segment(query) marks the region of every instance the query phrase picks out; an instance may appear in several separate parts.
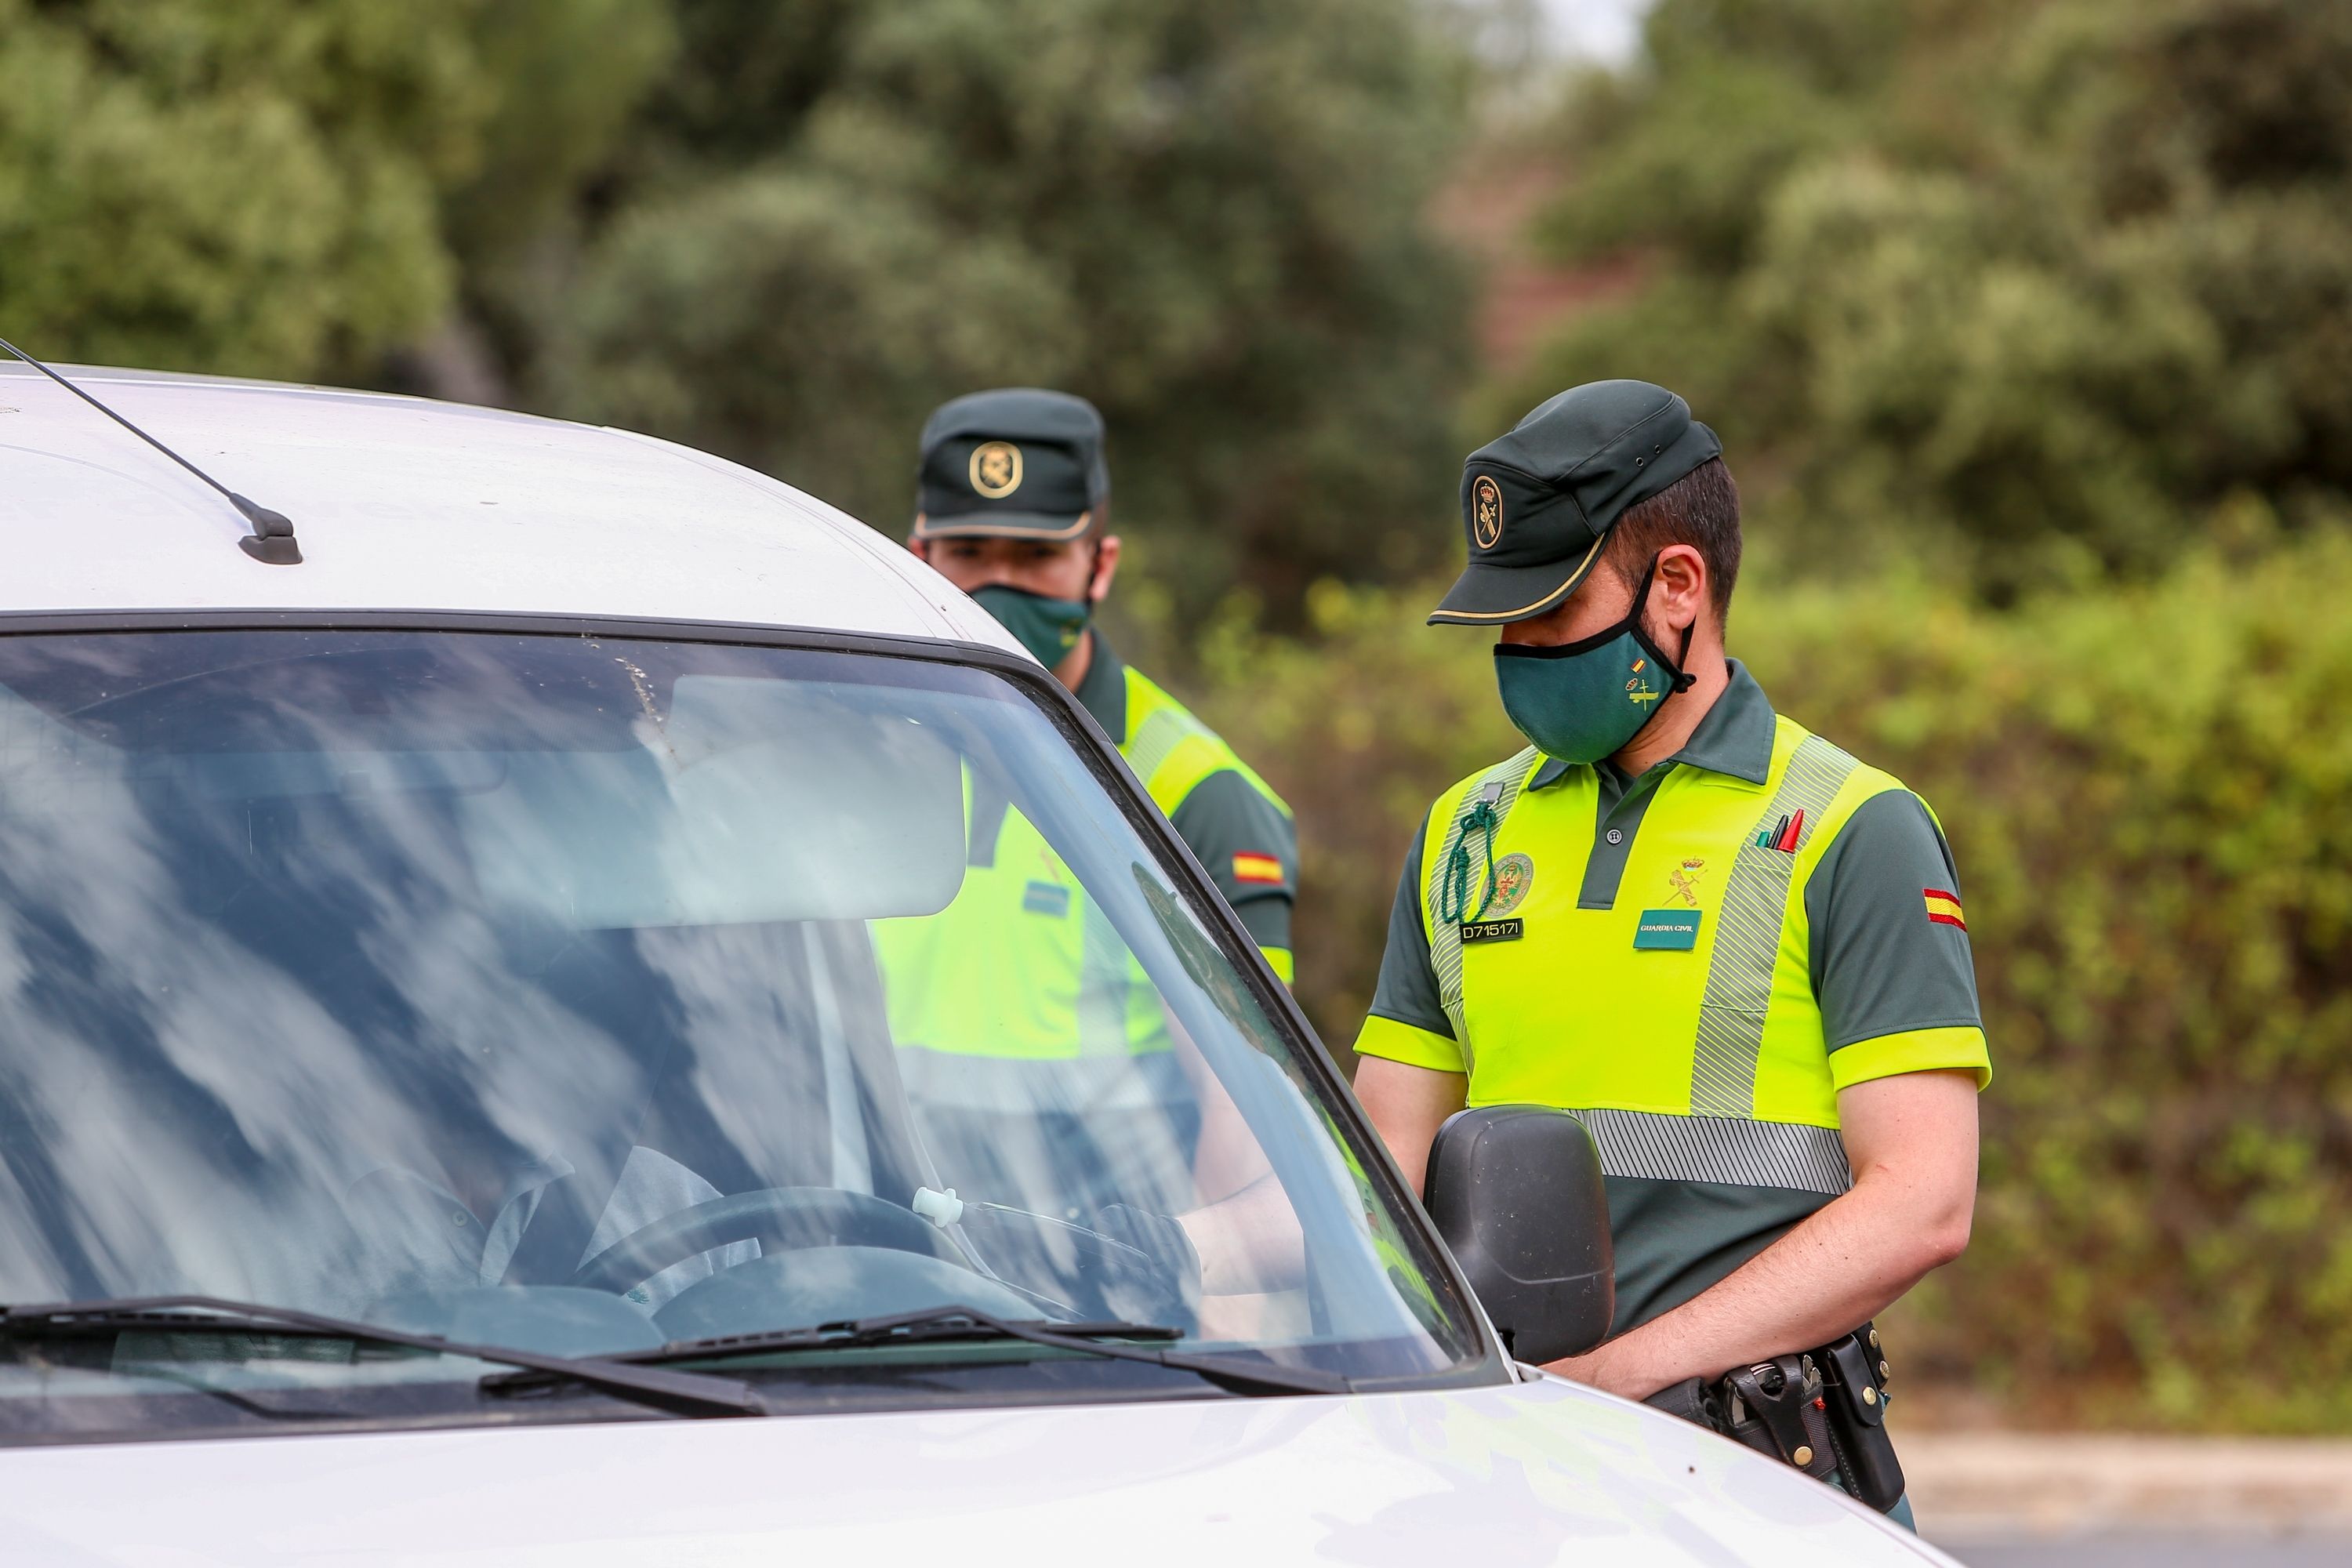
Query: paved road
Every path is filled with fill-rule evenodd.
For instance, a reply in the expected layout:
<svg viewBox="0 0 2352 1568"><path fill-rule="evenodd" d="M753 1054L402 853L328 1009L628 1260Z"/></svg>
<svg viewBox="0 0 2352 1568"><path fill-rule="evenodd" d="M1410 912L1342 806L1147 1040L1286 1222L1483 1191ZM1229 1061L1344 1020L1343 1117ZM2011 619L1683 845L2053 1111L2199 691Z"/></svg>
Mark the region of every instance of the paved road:
<svg viewBox="0 0 2352 1568"><path fill-rule="evenodd" d="M2341 1535L2308 1536L2172 1531L2161 1533L2104 1533L1999 1543L1946 1545L1945 1549L1970 1568L2342 1568L2352 1563L2352 1538Z"/></svg>
<svg viewBox="0 0 2352 1568"><path fill-rule="evenodd" d="M1903 1458L1915 1507L1931 1540L1972 1568L2352 1568L2352 1440L1932 1431L1904 1441Z"/></svg>

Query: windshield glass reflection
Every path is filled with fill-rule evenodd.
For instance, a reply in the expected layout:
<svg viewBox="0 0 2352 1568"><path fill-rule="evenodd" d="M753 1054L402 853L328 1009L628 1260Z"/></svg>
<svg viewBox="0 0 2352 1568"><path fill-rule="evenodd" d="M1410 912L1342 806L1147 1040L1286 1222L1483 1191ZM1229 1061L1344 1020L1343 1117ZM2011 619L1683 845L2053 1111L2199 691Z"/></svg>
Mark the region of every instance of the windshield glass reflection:
<svg viewBox="0 0 2352 1568"><path fill-rule="evenodd" d="M1222 1344L1373 1375L1435 1370L1465 1353L1457 1318L1228 960L1046 717L1015 689L982 671L835 653L556 637L272 631L0 637L0 1301L203 1292L569 1354L961 1303L1014 1318L1147 1320Z"/></svg>

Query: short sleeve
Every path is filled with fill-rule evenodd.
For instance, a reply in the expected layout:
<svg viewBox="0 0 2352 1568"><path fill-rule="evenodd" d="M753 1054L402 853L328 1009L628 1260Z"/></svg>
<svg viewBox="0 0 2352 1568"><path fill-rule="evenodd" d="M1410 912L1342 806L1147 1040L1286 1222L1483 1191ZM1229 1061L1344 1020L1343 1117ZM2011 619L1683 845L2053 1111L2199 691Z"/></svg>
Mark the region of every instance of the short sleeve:
<svg viewBox="0 0 2352 1568"><path fill-rule="evenodd" d="M1385 947L1370 1011L1356 1044L1356 1053L1445 1071L1465 1071L1462 1053L1441 1002L1421 909L1423 846L1426 831L1426 819L1411 838L1391 910Z"/></svg>
<svg viewBox="0 0 2352 1568"><path fill-rule="evenodd" d="M1291 913L1297 888L1298 863L1296 828L1291 817L1238 771L1228 768L1205 777L1181 801L1171 821L1261 948L1287 953L1291 944Z"/></svg>
<svg viewBox="0 0 2352 1568"><path fill-rule="evenodd" d="M1894 789L1872 797L1854 812L1813 871L1805 888L1814 984L1836 1088L1906 1072L1953 1068L1972 1069L1985 1085L1990 1073L1959 880L1948 844L1923 801L1906 790Z"/></svg>

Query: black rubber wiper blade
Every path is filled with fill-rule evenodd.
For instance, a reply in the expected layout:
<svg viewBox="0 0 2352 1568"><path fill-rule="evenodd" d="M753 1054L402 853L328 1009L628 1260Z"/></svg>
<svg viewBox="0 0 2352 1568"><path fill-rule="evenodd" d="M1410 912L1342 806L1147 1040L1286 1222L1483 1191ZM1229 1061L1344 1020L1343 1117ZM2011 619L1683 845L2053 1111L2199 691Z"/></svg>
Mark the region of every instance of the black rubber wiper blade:
<svg viewBox="0 0 2352 1568"><path fill-rule="evenodd" d="M1005 1340L1027 1329L1089 1342L1108 1338L1171 1342L1183 1337L1183 1330L1172 1326L1120 1321L1067 1321L1040 1319L997 1320L963 1308L947 1307L814 1325L698 1338L637 1351L616 1352L615 1359L656 1363L782 1350L852 1348L889 1343Z"/></svg>
<svg viewBox="0 0 2352 1568"><path fill-rule="evenodd" d="M1336 1373L1118 1342L1180 1339L1183 1331L1171 1326L1118 1321L1067 1323L1003 1319L976 1308L947 1305L897 1314L873 1316L814 1326L675 1342L656 1350L621 1352L612 1359L637 1363L696 1360L782 1350L846 1348L899 1342L929 1342L944 1340L1018 1340L1049 1348L1158 1365L1192 1373L1232 1392L1250 1394L1349 1393L1349 1380Z"/></svg>
<svg viewBox="0 0 2352 1568"><path fill-rule="evenodd" d="M415 1349L519 1368L541 1376L575 1383L627 1401L688 1417L769 1415L772 1410L760 1392L737 1379L623 1363L604 1357L564 1357L505 1347L479 1345L290 1309L202 1295L170 1295L64 1303L0 1306L0 1337L92 1337L128 1331L192 1333L241 1332L337 1339ZM485 1389L501 1381L493 1377L482 1380Z"/></svg>

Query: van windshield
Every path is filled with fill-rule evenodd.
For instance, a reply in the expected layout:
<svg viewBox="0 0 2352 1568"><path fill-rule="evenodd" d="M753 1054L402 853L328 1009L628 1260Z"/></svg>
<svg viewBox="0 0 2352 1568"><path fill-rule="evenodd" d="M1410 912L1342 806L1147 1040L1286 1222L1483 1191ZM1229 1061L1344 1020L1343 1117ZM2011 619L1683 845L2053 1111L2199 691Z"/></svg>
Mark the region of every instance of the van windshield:
<svg viewBox="0 0 2352 1568"><path fill-rule="evenodd" d="M1475 1352L1465 1310L1231 957L1233 951L1032 696L984 668L843 651L576 636L276 628L0 637L0 1304L202 1293L550 1354L594 1355L952 1305L1044 1322L1141 1321L1181 1331L1181 1342L1373 1378L1436 1373ZM476 1379L481 1363L152 1334L71 1356L57 1344L0 1342L0 1409L141 1388L300 1385L307 1398L364 1382Z"/></svg>

